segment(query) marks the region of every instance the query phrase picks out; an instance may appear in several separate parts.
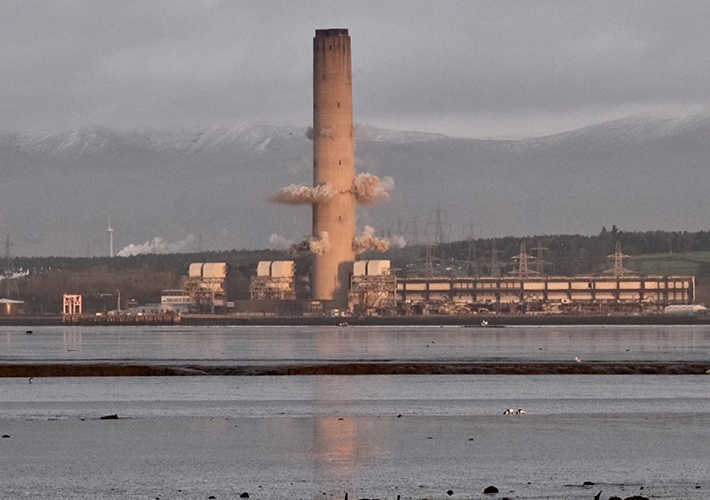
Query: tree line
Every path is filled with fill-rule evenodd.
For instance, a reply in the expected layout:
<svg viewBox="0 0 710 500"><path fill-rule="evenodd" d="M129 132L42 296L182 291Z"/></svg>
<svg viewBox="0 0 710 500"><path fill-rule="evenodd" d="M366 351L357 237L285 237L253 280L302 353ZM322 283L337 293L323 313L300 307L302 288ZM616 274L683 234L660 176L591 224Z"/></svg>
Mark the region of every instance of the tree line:
<svg viewBox="0 0 710 500"><path fill-rule="evenodd" d="M287 251L267 250L238 250L180 254L146 254L129 257L99 258L37 257L15 257L12 261L12 269L30 271L29 275L17 281L18 298L26 301L28 313L61 313L63 293L82 293L86 311L97 311L114 309L119 291L123 302L132 298L142 304L159 302L161 290L180 287L192 262L224 262L228 263L227 293L230 300L249 299L249 282L260 260L296 260L297 276L296 286L299 297L309 297L309 278L313 257L310 253L293 256ZM422 245L390 250L384 253L367 253L359 258L389 259L402 276L410 269L420 267L427 257L438 264L437 275L455 271L457 275L492 274L491 264L494 251L502 274L514 270L517 265L514 257L520 253L521 243L525 243L526 253L534 255L538 246L542 248L545 274L568 275L598 273L614 264L607 256L613 254L617 241L621 244L623 253L630 256L645 254L675 254L710 251L710 232L673 232L665 231L625 232L614 226L608 230L604 227L598 235L556 235L492 238L452 242L429 248ZM710 278L710 265L701 266L700 281ZM5 295L5 287L0 287L0 297ZM537 265L531 260L531 270Z"/></svg>

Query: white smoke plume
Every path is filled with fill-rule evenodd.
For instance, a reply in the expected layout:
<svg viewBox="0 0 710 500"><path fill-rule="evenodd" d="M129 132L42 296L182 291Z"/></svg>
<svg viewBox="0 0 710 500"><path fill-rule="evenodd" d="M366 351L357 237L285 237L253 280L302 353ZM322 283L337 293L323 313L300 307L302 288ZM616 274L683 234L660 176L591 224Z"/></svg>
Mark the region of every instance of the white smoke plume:
<svg viewBox="0 0 710 500"><path fill-rule="evenodd" d="M278 203L295 205L298 204L312 204L331 199L337 193L330 183L326 183L313 187L293 184L281 189L273 196L272 200Z"/></svg>
<svg viewBox="0 0 710 500"><path fill-rule="evenodd" d="M363 233L359 236L355 237L352 245L354 252L358 255L366 251L374 250L383 252L389 250L390 243L386 240L374 237L375 229L370 226L365 226Z"/></svg>
<svg viewBox="0 0 710 500"><path fill-rule="evenodd" d="M269 243L271 247L280 250L284 250L288 249L292 247L294 243L294 241L290 239L280 235L273 233L269 238Z"/></svg>
<svg viewBox="0 0 710 500"><path fill-rule="evenodd" d="M386 242L387 240L391 248L403 248L406 246L406 242L405 238L401 235L393 235L386 238Z"/></svg>
<svg viewBox="0 0 710 500"><path fill-rule="evenodd" d="M389 193L394 187L394 181L392 177L385 177L381 180L376 176L369 173L361 173L356 176L353 182L353 186L352 190L357 202L367 205L371 205L379 201L383 201L389 199Z"/></svg>
<svg viewBox="0 0 710 500"><path fill-rule="evenodd" d="M324 255L330 250L331 246L329 235L327 232L323 231L318 238L312 236L302 242L291 245L290 252L293 255L297 255L305 251L310 251L317 255Z"/></svg>
<svg viewBox="0 0 710 500"><path fill-rule="evenodd" d="M190 249L189 247L194 243L195 239L194 235L190 235L182 241L171 243L160 237L156 237L151 240L147 241L142 244L130 244L126 246L116 254L120 257L127 257L142 254L157 254L178 253Z"/></svg>
<svg viewBox="0 0 710 500"><path fill-rule="evenodd" d="M328 232L323 231L320 234L319 238L311 238L309 244L309 248L311 252L317 255L322 255L327 254L331 247L331 245Z"/></svg>

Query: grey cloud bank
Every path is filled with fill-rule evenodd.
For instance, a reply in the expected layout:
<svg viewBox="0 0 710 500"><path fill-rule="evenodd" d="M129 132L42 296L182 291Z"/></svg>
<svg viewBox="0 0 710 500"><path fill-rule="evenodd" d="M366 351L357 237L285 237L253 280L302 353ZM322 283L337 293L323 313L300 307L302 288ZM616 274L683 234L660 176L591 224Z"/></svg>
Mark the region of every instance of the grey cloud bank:
<svg viewBox="0 0 710 500"><path fill-rule="evenodd" d="M348 27L353 38L353 58L355 114L357 121L390 128L444 133L456 136L532 136L565 130L642 112L671 116L710 111L710 65L706 64L710 47L710 4L704 1L552 2L415 2L409 1L363 2L341 5L330 2L90 1L44 2L15 0L0 4L0 86L0 130L25 132L73 129L95 124L120 129L200 128L212 125L258 123L306 125L311 121L311 39L316 28Z"/></svg>

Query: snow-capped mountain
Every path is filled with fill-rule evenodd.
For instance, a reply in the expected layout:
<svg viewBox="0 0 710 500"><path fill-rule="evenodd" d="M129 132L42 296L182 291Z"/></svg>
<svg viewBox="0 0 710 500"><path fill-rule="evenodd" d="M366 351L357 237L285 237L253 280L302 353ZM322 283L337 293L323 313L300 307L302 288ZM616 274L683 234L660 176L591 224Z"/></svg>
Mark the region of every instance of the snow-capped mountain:
<svg viewBox="0 0 710 500"><path fill-rule="evenodd" d="M312 146L305 127L237 126L188 131L123 132L99 127L45 134L0 133L0 231L10 235L17 255L107 255L108 249L107 223L110 217L117 251L130 244L139 245L159 237L168 242L191 242L189 250L206 249L261 248L276 240L297 240L310 232L310 207L273 205L269 197L283 185L312 183ZM701 116L680 119L632 117L546 137L522 140L488 140L453 138L437 134L384 130L362 125L356 127L356 165L358 171L393 177L396 185L388 203L359 209L359 224L373 226L381 232L399 227L411 242L415 215L419 240L434 232L433 212L440 204L451 239L460 239L473 221L478 236L525 235L548 233L597 233L603 225L630 230L664 229L685 230L707 229L710 210L707 188L710 184L710 118Z"/></svg>

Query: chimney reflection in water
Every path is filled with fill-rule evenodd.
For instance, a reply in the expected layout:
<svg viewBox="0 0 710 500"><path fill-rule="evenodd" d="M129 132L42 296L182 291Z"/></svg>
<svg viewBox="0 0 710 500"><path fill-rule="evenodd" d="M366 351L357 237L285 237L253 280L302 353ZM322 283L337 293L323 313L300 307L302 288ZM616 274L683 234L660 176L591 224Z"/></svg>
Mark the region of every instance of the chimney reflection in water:
<svg viewBox="0 0 710 500"><path fill-rule="evenodd" d="M387 439L382 439L383 435L387 435L391 420L374 417L335 416L329 408L349 406L354 407L361 403L356 393L356 385L361 385L362 380L347 376L317 377L316 386L315 403L324 405L324 409L316 409L317 414L325 413L329 416L317 417L313 420L314 444L314 457L317 476L325 482L334 481L345 485L351 479L359 475L365 467L370 467L378 461L388 456ZM357 407L347 411L348 415L358 414Z"/></svg>
<svg viewBox="0 0 710 500"><path fill-rule="evenodd" d="M73 327L64 327L63 330L63 348L64 352L82 352L82 332L81 328Z"/></svg>

